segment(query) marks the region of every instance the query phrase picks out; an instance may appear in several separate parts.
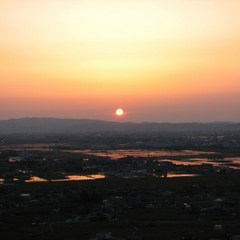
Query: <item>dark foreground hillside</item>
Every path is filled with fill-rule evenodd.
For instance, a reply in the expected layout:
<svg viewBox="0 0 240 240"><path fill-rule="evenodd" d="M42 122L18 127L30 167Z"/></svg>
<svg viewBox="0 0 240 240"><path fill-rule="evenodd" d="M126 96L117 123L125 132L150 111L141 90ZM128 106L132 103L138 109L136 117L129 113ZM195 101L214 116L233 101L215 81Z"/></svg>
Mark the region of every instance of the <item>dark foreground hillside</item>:
<svg viewBox="0 0 240 240"><path fill-rule="evenodd" d="M53 240L88 239L92 238L98 233L103 231L112 233L113 239L147 239L152 240L163 239L230 239L234 236L240 234L240 207L239 203L240 195L240 175L223 174L221 175L210 175L202 177L161 179L153 178L129 179L110 178L93 181L80 181L8 184L0 185L1 201L1 207L6 204L7 208L1 209L0 223L1 239L40 239Z"/></svg>

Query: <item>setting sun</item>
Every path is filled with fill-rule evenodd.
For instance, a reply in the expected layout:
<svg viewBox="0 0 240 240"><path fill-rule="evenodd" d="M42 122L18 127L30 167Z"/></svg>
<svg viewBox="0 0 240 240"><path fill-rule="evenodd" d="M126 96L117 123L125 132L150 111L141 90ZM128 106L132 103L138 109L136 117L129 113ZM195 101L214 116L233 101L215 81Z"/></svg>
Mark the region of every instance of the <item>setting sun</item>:
<svg viewBox="0 0 240 240"><path fill-rule="evenodd" d="M116 116L120 117L124 115L124 111L120 108L118 108L115 112Z"/></svg>

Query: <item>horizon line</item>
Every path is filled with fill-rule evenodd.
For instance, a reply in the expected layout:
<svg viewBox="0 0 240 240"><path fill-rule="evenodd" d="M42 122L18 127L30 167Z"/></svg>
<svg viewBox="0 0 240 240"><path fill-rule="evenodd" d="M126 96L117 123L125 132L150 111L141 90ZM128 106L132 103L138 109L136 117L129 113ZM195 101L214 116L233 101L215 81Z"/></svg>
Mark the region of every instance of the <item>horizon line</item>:
<svg viewBox="0 0 240 240"><path fill-rule="evenodd" d="M14 121L21 120L31 119L33 120L42 119L42 120L46 119L57 120L76 120L95 121L107 122L120 123L125 123L142 124L147 123L166 124L219 124L223 123L228 124L236 124L240 123L240 121L226 121L222 120L210 121L193 121L175 122L170 122L163 121L165 122L155 121L143 121L139 122L135 121L120 121L120 119L112 120L97 119L85 118L74 118L48 117L36 117L32 116L34 117L22 117L16 118L0 119L0 122L7 121L11 121L16 120Z"/></svg>

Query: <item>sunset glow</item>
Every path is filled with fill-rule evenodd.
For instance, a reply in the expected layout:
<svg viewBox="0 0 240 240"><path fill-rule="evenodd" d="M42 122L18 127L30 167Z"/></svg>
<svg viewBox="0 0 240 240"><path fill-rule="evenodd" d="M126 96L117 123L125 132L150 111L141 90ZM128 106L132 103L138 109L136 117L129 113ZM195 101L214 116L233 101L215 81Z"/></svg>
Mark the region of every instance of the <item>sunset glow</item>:
<svg viewBox="0 0 240 240"><path fill-rule="evenodd" d="M115 112L116 116L120 117L124 115L124 111L120 108L118 108Z"/></svg>
<svg viewBox="0 0 240 240"><path fill-rule="evenodd" d="M113 120L112 111L116 106L126 106L132 113L126 117L126 121L168 121L173 122L196 121L240 121L240 69L240 1L236 0L172 0L168 1L148 0L133 1L121 0L90 0L86 1L62 0L42 1L30 0L3 0L0 4L0 79L1 87L0 102L1 108L0 119L38 116L39 117L89 118Z"/></svg>

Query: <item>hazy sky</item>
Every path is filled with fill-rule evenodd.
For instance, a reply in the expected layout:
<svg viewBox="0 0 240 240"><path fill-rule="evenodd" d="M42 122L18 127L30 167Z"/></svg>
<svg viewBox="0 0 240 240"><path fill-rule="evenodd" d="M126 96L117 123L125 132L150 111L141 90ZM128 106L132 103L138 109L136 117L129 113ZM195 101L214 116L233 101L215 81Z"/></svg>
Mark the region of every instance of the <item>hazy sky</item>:
<svg viewBox="0 0 240 240"><path fill-rule="evenodd" d="M0 0L0 119L31 117L95 118L109 120L115 120L113 113L118 106L126 110L124 121L153 121L186 122L193 121L240 121L240 0L85 0Z"/></svg>

